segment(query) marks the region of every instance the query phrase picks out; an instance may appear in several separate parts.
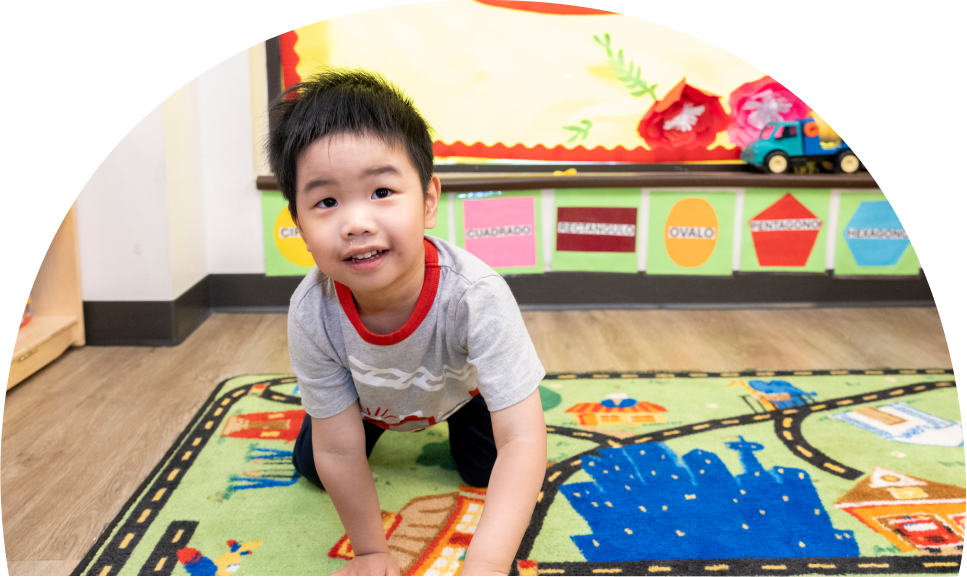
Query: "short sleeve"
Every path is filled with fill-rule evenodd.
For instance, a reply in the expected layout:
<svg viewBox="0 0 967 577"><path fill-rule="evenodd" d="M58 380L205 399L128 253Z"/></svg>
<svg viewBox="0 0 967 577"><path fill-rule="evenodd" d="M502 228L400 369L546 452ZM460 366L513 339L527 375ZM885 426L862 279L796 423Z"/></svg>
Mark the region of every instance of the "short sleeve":
<svg viewBox="0 0 967 577"><path fill-rule="evenodd" d="M500 410L514 405L528 397L538 386L545 373L525 326L516 301L505 281L497 275L482 278L469 287L460 302L458 309L458 322L461 330L465 331L468 361L475 369L480 392L491 412Z"/></svg>
<svg viewBox="0 0 967 577"><path fill-rule="evenodd" d="M321 338L313 338L300 321L297 314L290 311L288 318L288 344L292 367L298 379L303 408L313 418L326 418L336 415L352 405L358 397L350 371L339 362L320 325Z"/></svg>

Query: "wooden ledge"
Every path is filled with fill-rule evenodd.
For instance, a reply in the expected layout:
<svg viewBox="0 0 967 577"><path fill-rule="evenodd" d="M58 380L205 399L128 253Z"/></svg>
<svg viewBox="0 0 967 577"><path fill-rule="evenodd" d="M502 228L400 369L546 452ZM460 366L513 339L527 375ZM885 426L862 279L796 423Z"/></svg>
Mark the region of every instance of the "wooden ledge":
<svg viewBox="0 0 967 577"><path fill-rule="evenodd" d="M505 173L470 175L466 173L452 174L440 174L444 192L454 193L496 190L520 190L574 188L677 188L702 187L761 188L802 188L875 189L879 186L868 172L849 174L826 173L806 175L784 174L768 174L732 171L728 172L647 172L625 173L579 173L574 176L555 176L548 174L519 174ZM279 190L274 175L256 177L257 188L264 191Z"/></svg>

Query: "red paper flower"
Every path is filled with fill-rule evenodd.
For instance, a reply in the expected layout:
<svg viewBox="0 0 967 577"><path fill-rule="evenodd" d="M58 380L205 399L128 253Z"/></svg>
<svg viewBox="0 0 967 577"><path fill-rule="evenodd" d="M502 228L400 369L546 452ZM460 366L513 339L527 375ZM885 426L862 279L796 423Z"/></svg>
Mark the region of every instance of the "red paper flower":
<svg viewBox="0 0 967 577"><path fill-rule="evenodd" d="M757 140L762 129L768 122L806 118L810 108L800 99L782 85L767 75L757 81L744 83L730 94L729 103L733 123L728 129L729 138L732 143L742 147Z"/></svg>
<svg viewBox="0 0 967 577"><path fill-rule="evenodd" d="M717 133L725 129L729 123L729 119L720 102L721 97L688 85L684 79L663 98L651 106L638 125L638 133L652 149L659 148L691 149L706 148L714 142Z"/></svg>

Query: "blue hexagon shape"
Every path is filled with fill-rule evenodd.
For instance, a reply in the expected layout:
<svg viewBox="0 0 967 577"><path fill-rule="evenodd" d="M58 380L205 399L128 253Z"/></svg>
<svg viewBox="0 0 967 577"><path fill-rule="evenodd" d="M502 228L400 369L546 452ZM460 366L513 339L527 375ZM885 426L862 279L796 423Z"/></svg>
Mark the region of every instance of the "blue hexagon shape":
<svg viewBox="0 0 967 577"><path fill-rule="evenodd" d="M888 201L866 201L861 203L848 223L843 233L846 242L858 266L889 266L896 265L910 242L896 214Z"/></svg>

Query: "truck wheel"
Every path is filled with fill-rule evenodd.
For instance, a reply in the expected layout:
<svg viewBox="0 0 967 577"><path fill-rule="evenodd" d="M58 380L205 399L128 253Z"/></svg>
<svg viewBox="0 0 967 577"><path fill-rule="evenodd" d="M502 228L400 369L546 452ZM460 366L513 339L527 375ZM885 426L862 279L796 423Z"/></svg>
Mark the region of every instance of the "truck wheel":
<svg viewBox="0 0 967 577"><path fill-rule="evenodd" d="M777 174L787 172L789 168L789 162L788 157L783 151L774 151L767 155L763 166L766 171Z"/></svg>
<svg viewBox="0 0 967 577"><path fill-rule="evenodd" d="M853 154L851 150L845 150L838 154L834 165L836 172L847 173L854 173L860 168L860 163L857 157Z"/></svg>

